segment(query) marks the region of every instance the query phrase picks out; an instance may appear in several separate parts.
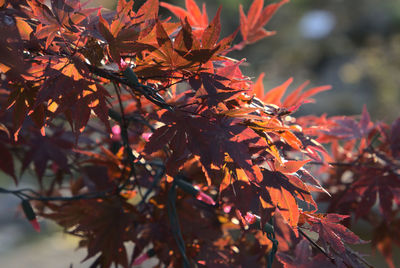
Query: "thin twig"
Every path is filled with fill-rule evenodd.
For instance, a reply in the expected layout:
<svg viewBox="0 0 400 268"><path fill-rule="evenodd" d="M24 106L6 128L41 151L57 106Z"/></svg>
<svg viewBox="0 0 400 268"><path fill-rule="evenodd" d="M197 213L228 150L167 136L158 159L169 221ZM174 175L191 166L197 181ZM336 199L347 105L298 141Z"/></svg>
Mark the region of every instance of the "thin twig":
<svg viewBox="0 0 400 268"><path fill-rule="evenodd" d="M134 164L135 158L133 154L129 144L128 127L123 105L120 94L120 90L119 86L115 83L113 83L117 96L119 104L121 115L121 123L120 121L121 129L121 136L124 146L125 151L127 156L127 160L129 164L130 168L130 172L127 180L119 187L119 191L123 189L131 179L132 175L134 178L133 183L135 183L138 188L138 191L142 199L144 198L140 184L138 183Z"/></svg>
<svg viewBox="0 0 400 268"><path fill-rule="evenodd" d="M336 264L334 259L327 254L324 249L323 249L317 244L306 234L299 228L298 229L299 233L304 237L316 248L322 253L334 264Z"/></svg>
<svg viewBox="0 0 400 268"><path fill-rule="evenodd" d="M172 110L172 106L166 103L163 98L159 95L155 89L149 86L140 84L141 85L133 85L123 78L118 75L108 71L86 63L86 67L93 73L99 76L110 80L116 83L124 84L125 85L145 96L146 100L147 99L161 108L169 110Z"/></svg>

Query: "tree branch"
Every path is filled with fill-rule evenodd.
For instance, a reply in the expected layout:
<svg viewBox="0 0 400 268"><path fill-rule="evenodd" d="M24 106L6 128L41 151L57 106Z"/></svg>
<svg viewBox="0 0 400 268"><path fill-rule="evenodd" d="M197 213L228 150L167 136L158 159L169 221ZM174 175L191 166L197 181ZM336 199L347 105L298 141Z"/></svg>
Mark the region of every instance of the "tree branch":
<svg viewBox="0 0 400 268"><path fill-rule="evenodd" d="M86 67L93 73L99 76L110 80L127 86L133 90L145 96L145 98L161 108L166 109L172 111L173 107L165 102L165 101L158 93L155 89L147 85L140 84L133 84L116 74L89 64L86 64Z"/></svg>

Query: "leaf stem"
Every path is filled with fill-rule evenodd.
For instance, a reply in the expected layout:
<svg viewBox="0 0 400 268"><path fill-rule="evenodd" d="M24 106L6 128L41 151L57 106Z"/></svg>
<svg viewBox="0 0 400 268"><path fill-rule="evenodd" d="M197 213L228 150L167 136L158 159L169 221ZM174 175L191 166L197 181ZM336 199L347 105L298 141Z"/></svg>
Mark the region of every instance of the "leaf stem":
<svg viewBox="0 0 400 268"><path fill-rule="evenodd" d="M300 227L299 226L298 230L301 235L305 238L317 249L324 255L334 264L336 264L334 259L327 254L323 248L322 248L317 244L305 233L300 229Z"/></svg>

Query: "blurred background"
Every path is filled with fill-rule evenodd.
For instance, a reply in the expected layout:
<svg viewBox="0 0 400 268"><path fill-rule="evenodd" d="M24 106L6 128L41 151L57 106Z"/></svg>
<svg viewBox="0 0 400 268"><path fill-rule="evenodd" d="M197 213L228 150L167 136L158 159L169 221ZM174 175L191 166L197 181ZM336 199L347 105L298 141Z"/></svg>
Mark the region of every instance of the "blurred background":
<svg viewBox="0 0 400 268"><path fill-rule="evenodd" d="M266 90L279 85L290 77L294 77L292 90L307 80L311 81L310 86L332 84L333 90L318 95L316 104L308 104L301 108L300 114L352 115L360 113L365 103L373 119L390 123L400 115L400 1L396 0L377 1L373 0L326 0L322 1L304 0L293 0L291 3L284 5L267 25L267 30L276 30L278 34L228 55L237 59L247 58L247 64L241 68L246 75L256 78L261 72L265 72L264 83ZM35 233L29 224L18 212L19 201L10 195L0 195L0 267L60 268L69 267L72 262L74 267L88 267L90 263L80 264L86 253L83 249L76 252L77 240L61 233L58 227L47 222L41 222L42 233ZM231 33L239 26L238 5L242 4L246 13L252 1L236 0L208 0L196 2L207 4L209 18L213 17L218 7L222 5L222 37ZM109 9L115 9L116 0L92 0L91 6L102 6ZM386 267L379 253L367 258L375 267ZM371 238L360 223L356 233L363 239L367 240ZM11 184L11 179L0 174L0 184L3 188ZM173 15L161 7L160 13L163 19ZM368 254L373 254L368 245L357 249ZM184 0L166 1L184 7ZM29 178L25 178L19 187L24 187ZM145 1L135 1L135 7L139 6Z"/></svg>

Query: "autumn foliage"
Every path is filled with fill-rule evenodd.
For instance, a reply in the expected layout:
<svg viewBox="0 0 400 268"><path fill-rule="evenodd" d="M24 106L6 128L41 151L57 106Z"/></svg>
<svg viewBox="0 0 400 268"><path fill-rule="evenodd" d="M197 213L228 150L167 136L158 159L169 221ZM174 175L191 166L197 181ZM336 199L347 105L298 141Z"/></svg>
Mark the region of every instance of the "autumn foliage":
<svg viewBox="0 0 400 268"><path fill-rule="evenodd" d="M201 8L192 0L186 0L186 9L156 0L147 0L137 11L133 11L133 1L120 0L115 12L86 7L77 0L37 0L1 1L0 6L0 64L1 76L0 99L0 169L11 177L17 185L22 175L30 174L37 178L36 189L8 190L0 187L0 193L12 194L21 199L23 212L37 230L37 215L55 221L69 233L80 238L79 246L87 249L87 260L94 267L109 267L115 264L130 268L145 261L150 257L157 258L161 267L270 267L278 262L287 267L371 267L349 244L366 243L349 229L353 223L361 219L369 223L373 237L371 245L383 253L389 265L393 268L392 247L400 244L400 164L400 118L390 125L372 122L366 107L359 117L296 116L295 112L304 104L312 102L315 94L330 89L328 85L309 89L306 82L295 90L289 90L292 78L273 89L264 89L261 75L255 82L240 71L243 61L229 58L227 54L274 34L264 28L272 16L287 0L265 5L263 0L254 0L247 14L240 5L240 27L230 35L221 38L220 8L213 19L208 17L205 5ZM176 17L163 19L158 16L160 5ZM133 249L127 246L128 242L134 243Z"/></svg>

